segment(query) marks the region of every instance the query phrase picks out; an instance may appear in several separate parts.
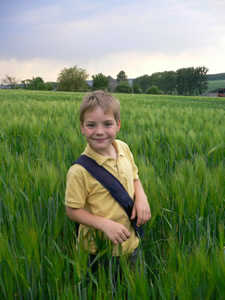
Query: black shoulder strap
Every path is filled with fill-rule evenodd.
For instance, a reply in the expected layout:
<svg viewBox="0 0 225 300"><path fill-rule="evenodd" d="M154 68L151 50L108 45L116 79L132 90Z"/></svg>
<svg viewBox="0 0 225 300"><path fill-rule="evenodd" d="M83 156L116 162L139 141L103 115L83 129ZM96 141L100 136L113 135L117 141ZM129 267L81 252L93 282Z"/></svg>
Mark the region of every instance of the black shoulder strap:
<svg viewBox="0 0 225 300"><path fill-rule="evenodd" d="M108 171L103 167L97 164L96 161L85 155L81 155L72 165L76 163L81 165L95 178L107 189L108 189L112 196L121 206L125 211L130 219L132 211L133 205L133 201L126 190L120 182ZM143 230L142 228L137 226L137 216L134 220L130 220L134 228L137 235L141 237L143 237Z"/></svg>

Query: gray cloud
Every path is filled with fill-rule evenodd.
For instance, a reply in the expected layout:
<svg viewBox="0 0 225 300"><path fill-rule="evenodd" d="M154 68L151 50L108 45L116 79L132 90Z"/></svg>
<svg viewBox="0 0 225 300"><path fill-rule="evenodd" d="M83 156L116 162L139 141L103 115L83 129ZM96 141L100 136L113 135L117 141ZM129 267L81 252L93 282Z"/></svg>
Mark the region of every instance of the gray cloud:
<svg viewBox="0 0 225 300"><path fill-rule="evenodd" d="M11 15L6 13L0 24L3 31L4 44L0 47L0 59L32 60L36 58L65 61L71 64L87 64L111 55L129 52L144 54L173 56L189 53L198 55L213 47L224 47L225 39L223 31L225 23L224 14L224 0L201 0L189 1L167 0L149 1L145 0L135 1L87 1L46 1L41 0L35 6L27 5L23 0L20 9L13 10Z"/></svg>

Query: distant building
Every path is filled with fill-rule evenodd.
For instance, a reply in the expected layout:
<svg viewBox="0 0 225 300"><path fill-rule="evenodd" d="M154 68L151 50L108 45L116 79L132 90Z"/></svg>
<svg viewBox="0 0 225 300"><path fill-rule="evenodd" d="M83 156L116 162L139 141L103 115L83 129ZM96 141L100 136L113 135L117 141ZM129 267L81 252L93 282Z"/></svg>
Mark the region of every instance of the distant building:
<svg viewBox="0 0 225 300"><path fill-rule="evenodd" d="M135 79L128 79L128 82L131 88L133 85L133 80Z"/></svg>
<svg viewBox="0 0 225 300"><path fill-rule="evenodd" d="M109 90L110 92L114 92L118 84L117 80L113 79L111 76L106 77L109 79Z"/></svg>
<svg viewBox="0 0 225 300"><path fill-rule="evenodd" d="M225 90L224 88L218 88L214 90L209 92L207 95L209 97L218 97L219 93L221 90Z"/></svg>
<svg viewBox="0 0 225 300"><path fill-rule="evenodd" d="M11 89L11 85L7 85L1 84L0 87L0 89Z"/></svg>
<svg viewBox="0 0 225 300"><path fill-rule="evenodd" d="M93 80L86 80L86 82L91 88L93 85Z"/></svg>

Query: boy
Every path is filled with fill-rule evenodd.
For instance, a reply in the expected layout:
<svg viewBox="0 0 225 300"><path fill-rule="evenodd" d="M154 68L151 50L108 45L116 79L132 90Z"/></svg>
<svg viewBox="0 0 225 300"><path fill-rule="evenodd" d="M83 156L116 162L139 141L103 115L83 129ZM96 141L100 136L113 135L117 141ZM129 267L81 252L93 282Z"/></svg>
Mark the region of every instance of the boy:
<svg viewBox="0 0 225 300"><path fill-rule="evenodd" d="M88 144L83 154L89 156L115 176L120 181L134 201L131 219L134 219L137 215L137 225L140 226L147 222L151 216L150 208L145 194L138 176L138 171L133 159L133 157L127 145L121 141L116 140L116 134L119 132L121 124L120 117L120 103L111 95L102 91L96 91L85 96L80 107L80 124L82 133L85 137ZM99 233L105 235L112 243L112 256L120 256L122 247L122 254L131 254L137 251L139 240L125 211L111 195L108 190L101 185L85 168L78 164L74 164L69 170L67 177L67 182L65 202L67 214L70 219L81 224L80 226L78 239L83 241L85 249L92 255L96 255L98 250L92 233L90 228Z"/></svg>

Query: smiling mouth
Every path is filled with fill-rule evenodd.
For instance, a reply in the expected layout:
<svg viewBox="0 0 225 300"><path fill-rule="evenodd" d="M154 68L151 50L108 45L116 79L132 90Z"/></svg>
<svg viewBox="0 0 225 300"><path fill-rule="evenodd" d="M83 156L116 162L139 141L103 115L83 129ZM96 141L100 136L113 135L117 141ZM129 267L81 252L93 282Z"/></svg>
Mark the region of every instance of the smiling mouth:
<svg viewBox="0 0 225 300"><path fill-rule="evenodd" d="M103 138L105 139L93 139L98 142L101 141L105 141L107 139Z"/></svg>

